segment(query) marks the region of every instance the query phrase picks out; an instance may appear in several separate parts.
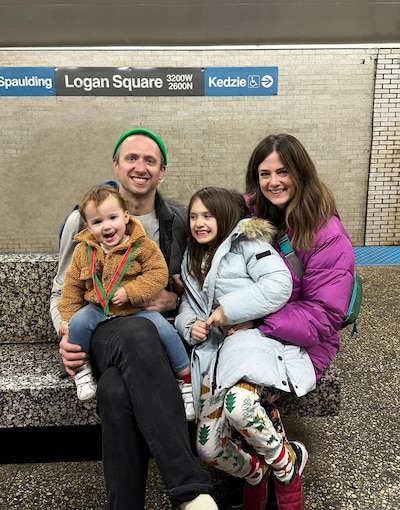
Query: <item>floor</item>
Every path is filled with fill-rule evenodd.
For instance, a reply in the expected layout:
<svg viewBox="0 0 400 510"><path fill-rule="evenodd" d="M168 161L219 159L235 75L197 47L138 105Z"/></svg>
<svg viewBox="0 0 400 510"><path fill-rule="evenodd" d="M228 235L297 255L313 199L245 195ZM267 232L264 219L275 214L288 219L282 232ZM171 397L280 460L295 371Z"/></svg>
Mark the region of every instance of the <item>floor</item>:
<svg viewBox="0 0 400 510"><path fill-rule="evenodd" d="M398 265L400 264L400 246L371 246L369 247L356 247L354 248L356 263L357 266L375 266Z"/></svg>
<svg viewBox="0 0 400 510"><path fill-rule="evenodd" d="M383 258L380 264L360 265L358 253L358 270L363 278L364 300L359 323L359 335L350 339L349 330L342 330L342 348L336 362L342 372L342 405L338 417L289 419L285 420L289 436L303 441L309 450L309 460L303 476L306 509L329 510L394 510L400 508L400 416L399 412L400 320L400 257L397 250L388 250L394 259L389 266ZM37 509L76 510L101 510L105 508L105 494L99 445L100 441L99 429L87 430L88 437L80 441L69 431L62 431L57 436L45 433L37 434L32 448L32 438L28 433L23 437L0 431L0 510L30 510ZM156 467L152 463L148 486L146 510L167 510L171 508ZM212 470L216 497L220 510L228 510L226 495L228 490L225 479ZM36 452L33 457L28 454L32 450Z"/></svg>

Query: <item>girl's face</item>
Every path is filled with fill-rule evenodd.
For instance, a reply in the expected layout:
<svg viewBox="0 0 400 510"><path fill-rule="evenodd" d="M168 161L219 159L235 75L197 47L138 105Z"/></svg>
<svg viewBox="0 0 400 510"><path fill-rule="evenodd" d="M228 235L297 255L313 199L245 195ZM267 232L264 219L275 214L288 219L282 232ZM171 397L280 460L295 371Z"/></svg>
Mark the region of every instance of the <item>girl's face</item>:
<svg viewBox="0 0 400 510"><path fill-rule="evenodd" d="M108 247L112 247L121 243L126 233L126 225L129 221L129 215L128 211L124 211L116 198L111 196L104 200L101 204L96 207L94 202L89 202L85 210L87 228L98 242L102 243Z"/></svg>
<svg viewBox="0 0 400 510"><path fill-rule="evenodd" d="M279 155L276 151L271 152L258 167L258 175L260 188L263 195L273 204L280 208L284 208L292 198L294 195L294 184L288 172L284 167Z"/></svg>
<svg viewBox="0 0 400 510"><path fill-rule="evenodd" d="M203 203L198 197L193 202L190 211L190 228L191 234L198 243L203 244L209 244L216 238L218 231L217 219L209 212Z"/></svg>

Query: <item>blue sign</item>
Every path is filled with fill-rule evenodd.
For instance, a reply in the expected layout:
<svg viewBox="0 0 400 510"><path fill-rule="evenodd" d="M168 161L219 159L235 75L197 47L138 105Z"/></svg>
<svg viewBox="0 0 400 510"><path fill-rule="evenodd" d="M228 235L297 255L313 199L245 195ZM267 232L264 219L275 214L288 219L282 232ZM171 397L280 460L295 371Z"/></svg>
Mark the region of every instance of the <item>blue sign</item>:
<svg viewBox="0 0 400 510"><path fill-rule="evenodd" d="M278 77L278 67L216 67L214 68L205 68L205 96L262 96L277 95Z"/></svg>
<svg viewBox="0 0 400 510"><path fill-rule="evenodd" d="M76 67L72 68L30 67L0 67L0 96L268 96L277 95L278 83L278 67L222 67L200 68L96 68Z"/></svg>
<svg viewBox="0 0 400 510"><path fill-rule="evenodd" d="M55 88L54 69L49 67L0 67L0 96L52 96L56 95Z"/></svg>

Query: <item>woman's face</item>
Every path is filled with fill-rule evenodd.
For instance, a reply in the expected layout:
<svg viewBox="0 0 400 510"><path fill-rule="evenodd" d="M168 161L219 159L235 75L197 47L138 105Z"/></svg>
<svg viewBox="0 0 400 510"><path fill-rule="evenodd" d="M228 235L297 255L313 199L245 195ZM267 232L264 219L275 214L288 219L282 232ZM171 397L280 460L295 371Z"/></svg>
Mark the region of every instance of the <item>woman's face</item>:
<svg viewBox="0 0 400 510"><path fill-rule="evenodd" d="M260 188L263 195L273 204L280 208L284 208L292 198L294 195L294 184L290 176L284 166L277 152L274 151L268 155L258 167L258 175Z"/></svg>

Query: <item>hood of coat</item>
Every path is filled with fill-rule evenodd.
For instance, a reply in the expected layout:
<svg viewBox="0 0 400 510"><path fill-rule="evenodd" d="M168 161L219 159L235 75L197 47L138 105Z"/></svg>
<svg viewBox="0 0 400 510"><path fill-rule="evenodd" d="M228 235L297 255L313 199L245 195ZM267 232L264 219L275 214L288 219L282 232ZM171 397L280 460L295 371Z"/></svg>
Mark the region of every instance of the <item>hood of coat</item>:
<svg viewBox="0 0 400 510"><path fill-rule="evenodd" d="M239 227L239 232L249 239L261 239L272 244L274 238L277 232L275 227L267 220L260 218L249 218L241 221Z"/></svg>

